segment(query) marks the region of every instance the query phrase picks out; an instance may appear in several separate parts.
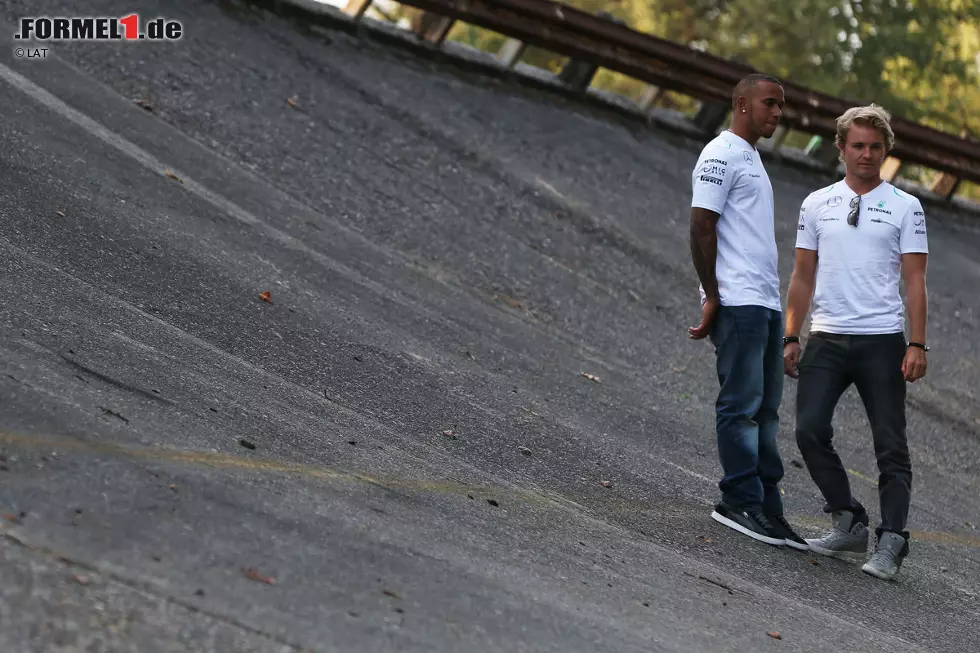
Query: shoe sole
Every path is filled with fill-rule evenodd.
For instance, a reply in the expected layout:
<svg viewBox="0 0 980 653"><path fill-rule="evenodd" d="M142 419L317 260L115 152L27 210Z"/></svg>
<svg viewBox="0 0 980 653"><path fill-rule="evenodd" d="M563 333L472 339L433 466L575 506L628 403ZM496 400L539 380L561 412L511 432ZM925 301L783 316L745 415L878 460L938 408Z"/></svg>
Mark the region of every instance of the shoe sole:
<svg viewBox="0 0 980 653"><path fill-rule="evenodd" d="M897 572L890 574L886 572L882 572L873 567L867 565L862 566L862 571L879 579L888 581L893 579Z"/></svg>
<svg viewBox="0 0 980 653"><path fill-rule="evenodd" d="M794 541L787 538L785 540L785 544L790 547L800 551L807 551L811 550L809 545L806 543L799 543Z"/></svg>
<svg viewBox="0 0 980 653"><path fill-rule="evenodd" d="M711 515L712 519L755 540L775 546L782 546L786 544L786 540L772 538L756 533L725 517L716 511L713 511Z"/></svg>
<svg viewBox="0 0 980 653"><path fill-rule="evenodd" d="M836 551L824 548L809 541L807 542L809 550L824 556L839 559L852 561L865 559L867 556L867 551L858 552L846 551Z"/></svg>

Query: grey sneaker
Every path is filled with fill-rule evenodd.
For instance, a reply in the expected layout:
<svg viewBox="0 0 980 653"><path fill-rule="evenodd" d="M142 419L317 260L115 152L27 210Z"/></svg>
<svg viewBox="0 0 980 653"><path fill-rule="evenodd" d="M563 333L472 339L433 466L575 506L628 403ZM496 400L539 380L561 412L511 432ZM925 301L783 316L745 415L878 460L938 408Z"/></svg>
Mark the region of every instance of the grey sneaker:
<svg viewBox="0 0 980 653"><path fill-rule="evenodd" d="M908 544L905 538L898 534L890 532L884 532L878 539L874 553L861 570L883 580L891 580L898 572L908 552Z"/></svg>
<svg viewBox="0 0 980 653"><path fill-rule="evenodd" d="M809 549L819 554L832 557L856 560L866 559L867 554L869 533L867 525L860 521L855 520L855 514L849 511L837 511L832 515L833 523L832 530L821 538L811 539L806 540Z"/></svg>

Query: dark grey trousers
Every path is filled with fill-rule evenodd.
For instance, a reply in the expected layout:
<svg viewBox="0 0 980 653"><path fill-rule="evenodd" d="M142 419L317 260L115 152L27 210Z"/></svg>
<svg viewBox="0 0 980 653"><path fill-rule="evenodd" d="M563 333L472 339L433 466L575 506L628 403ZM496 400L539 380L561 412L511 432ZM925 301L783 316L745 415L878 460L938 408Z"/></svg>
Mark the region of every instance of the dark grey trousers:
<svg viewBox="0 0 980 653"><path fill-rule="evenodd" d="M809 473L826 500L825 511L851 510L867 523L867 511L852 495L846 471L832 443L833 434L832 419L838 401L851 384L855 385L864 404L871 427L879 472L879 487L881 522L876 532L892 531L908 539L906 527L910 503L912 478L911 463L907 444L905 407L906 385L901 369L907 346L904 333L880 335L844 335L812 333L800 360L797 394L796 439Z"/></svg>

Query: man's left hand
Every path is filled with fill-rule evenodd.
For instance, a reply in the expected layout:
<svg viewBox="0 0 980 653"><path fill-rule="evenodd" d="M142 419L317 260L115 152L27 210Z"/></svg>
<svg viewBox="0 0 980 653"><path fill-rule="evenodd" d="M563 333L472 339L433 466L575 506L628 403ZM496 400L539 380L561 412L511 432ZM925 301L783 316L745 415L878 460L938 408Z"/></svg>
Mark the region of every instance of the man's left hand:
<svg viewBox="0 0 980 653"><path fill-rule="evenodd" d="M907 382L914 382L925 376L927 369L927 359L926 352L922 349L918 347L908 347L902 366L902 372L904 377Z"/></svg>

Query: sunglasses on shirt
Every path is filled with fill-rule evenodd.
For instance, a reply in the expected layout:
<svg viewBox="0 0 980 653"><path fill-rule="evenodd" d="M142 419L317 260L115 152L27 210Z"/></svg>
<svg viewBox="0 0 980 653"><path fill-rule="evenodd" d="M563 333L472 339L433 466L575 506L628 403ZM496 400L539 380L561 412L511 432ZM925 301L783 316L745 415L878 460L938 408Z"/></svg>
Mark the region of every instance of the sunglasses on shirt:
<svg viewBox="0 0 980 653"><path fill-rule="evenodd" d="M847 217L847 223L852 226L857 226L860 209L860 195L855 195L850 202L850 211Z"/></svg>

